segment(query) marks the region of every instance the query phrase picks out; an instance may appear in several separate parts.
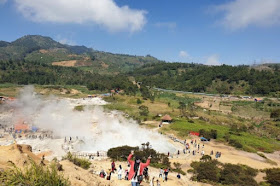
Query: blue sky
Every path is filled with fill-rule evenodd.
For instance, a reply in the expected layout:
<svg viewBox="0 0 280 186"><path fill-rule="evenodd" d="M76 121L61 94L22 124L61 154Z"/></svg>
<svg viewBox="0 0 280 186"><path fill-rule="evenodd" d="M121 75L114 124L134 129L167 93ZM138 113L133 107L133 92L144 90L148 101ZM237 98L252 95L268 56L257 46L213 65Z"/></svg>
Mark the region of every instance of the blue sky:
<svg viewBox="0 0 280 186"><path fill-rule="evenodd" d="M47 0L0 0L0 40L12 41L24 35L33 34L48 36L63 43L88 46L98 50L136 55L145 55L149 54L165 61L194 62L212 65L227 64L235 65L242 64L251 64L255 61L259 63L264 62L280 62L280 0L176 0L172 1L168 0Z"/></svg>

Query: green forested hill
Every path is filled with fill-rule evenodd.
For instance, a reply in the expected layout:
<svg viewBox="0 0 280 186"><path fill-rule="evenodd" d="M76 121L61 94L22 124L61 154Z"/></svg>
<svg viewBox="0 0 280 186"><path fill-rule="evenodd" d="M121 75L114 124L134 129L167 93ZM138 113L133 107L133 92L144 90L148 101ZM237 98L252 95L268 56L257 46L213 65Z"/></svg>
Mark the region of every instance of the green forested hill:
<svg viewBox="0 0 280 186"><path fill-rule="evenodd" d="M48 37L38 36L25 36L11 43L0 41L0 83L33 84L77 84L86 85L92 89L105 90L110 90L111 88L118 87L126 89L130 86L129 91L134 90L135 86L131 86L129 82L128 77L132 77L137 81L142 83L142 87L153 87L185 91L198 92L203 92L219 94L250 94L267 95L279 97L280 93L280 64L269 64L254 66L230 66L226 65L218 66L208 66L199 64L177 63L165 63L149 55L145 56L137 56L121 54L116 54L98 51L82 46L76 46L64 45L57 42Z"/></svg>
<svg viewBox="0 0 280 186"><path fill-rule="evenodd" d="M271 70L257 70L248 66L230 66L226 65L218 66L208 66L196 64L170 63L164 63L160 64L145 65L139 69L135 69L130 75L135 77L136 80L148 86L169 89L196 92L202 92L226 94L252 94L269 95L267 94L275 95L279 95L280 87L280 75L279 64L272 64L264 65Z"/></svg>
<svg viewBox="0 0 280 186"><path fill-rule="evenodd" d="M147 63L159 63L159 60L149 55L145 56L137 56L121 54L114 54L106 52L99 51L83 46L75 46L65 45L55 41L49 37L47 37L36 35L28 35L11 42L0 41L0 61L17 60L23 60L27 62L31 62L50 63L64 61L77 60L75 66L84 70L106 74L107 73L112 73L117 74L121 72L127 72L143 65Z"/></svg>

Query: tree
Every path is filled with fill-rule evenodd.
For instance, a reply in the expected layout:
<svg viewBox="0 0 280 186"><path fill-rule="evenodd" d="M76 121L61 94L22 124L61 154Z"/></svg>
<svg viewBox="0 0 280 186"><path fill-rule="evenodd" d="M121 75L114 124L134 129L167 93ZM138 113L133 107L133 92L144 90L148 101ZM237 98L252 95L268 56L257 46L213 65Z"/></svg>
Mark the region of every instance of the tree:
<svg viewBox="0 0 280 186"><path fill-rule="evenodd" d="M272 118L277 121L278 120L280 120L280 109L276 109L272 111L271 110L270 118Z"/></svg>
<svg viewBox="0 0 280 186"><path fill-rule="evenodd" d="M149 110L147 106L141 105L139 108L139 112L141 116L148 116L149 112Z"/></svg>
<svg viewBox="0 0 280 186"><path fill-rule="evenodd" d="M186 110L186 104L183 102L179 102L179 107L178 107L180 110L182 116L185 116Z"/></svg>
<svg viewBox="0 0 280 186"><path fill-rule="evenodd" d="M147 99L150 98L150 93L147 87L144 86L140 88L141 96L142 94L143 99Z"/></svg>

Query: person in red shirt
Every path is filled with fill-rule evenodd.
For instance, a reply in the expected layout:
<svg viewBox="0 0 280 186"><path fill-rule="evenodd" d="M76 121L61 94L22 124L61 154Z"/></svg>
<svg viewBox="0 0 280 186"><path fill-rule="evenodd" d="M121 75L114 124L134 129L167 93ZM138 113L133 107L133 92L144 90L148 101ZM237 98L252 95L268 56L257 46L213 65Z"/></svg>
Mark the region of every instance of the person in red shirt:
<svg viewBox="0 0 280 186"><path fill-rule="evenodd" d="M134 154L134 151L131 151L131 153L127 158L131 168L130 169L128 177L128 180L132 180L131 181L132 186L139 186L141 182L143 179L143 171L145 167L149 166L151 158L151 156L149 156L147 161L146 163L142 163L140 158L139 157L135 157L135 161L131 160Z"/></svg>
<svg viewBox="0 0 280 186"><path fill-rule="evenodd" d="M168 178L166 177L168 177L169 169L169 168L166 168L164 171L165 179L166 183Z"/></svg>
<svg viewBox="0 0 280 186"><path fill-rule="evenodd" d="M114 174L115 169L116 170L115 166L115 162L113 161L111 164L112 171Z"/></svg>

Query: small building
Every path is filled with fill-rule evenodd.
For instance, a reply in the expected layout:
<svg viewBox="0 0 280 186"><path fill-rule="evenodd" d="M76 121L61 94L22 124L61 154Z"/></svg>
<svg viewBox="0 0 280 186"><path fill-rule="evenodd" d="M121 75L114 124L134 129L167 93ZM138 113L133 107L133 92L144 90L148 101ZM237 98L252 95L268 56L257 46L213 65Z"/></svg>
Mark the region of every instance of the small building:
<svg viewBox="0 0 280 186"><path fill-rule="evenodd" d="M170 124L172 121L172 117L171 119L170 115L165 115L160 119L162 120L162 124Z"/></svg>
<svg viewBox="0 0 280 186"><path fill-rule="evenodd" d="M29 126L26 124L16 124L14 127L15 132L18 133L24 132L29 130Z"/></svg>

